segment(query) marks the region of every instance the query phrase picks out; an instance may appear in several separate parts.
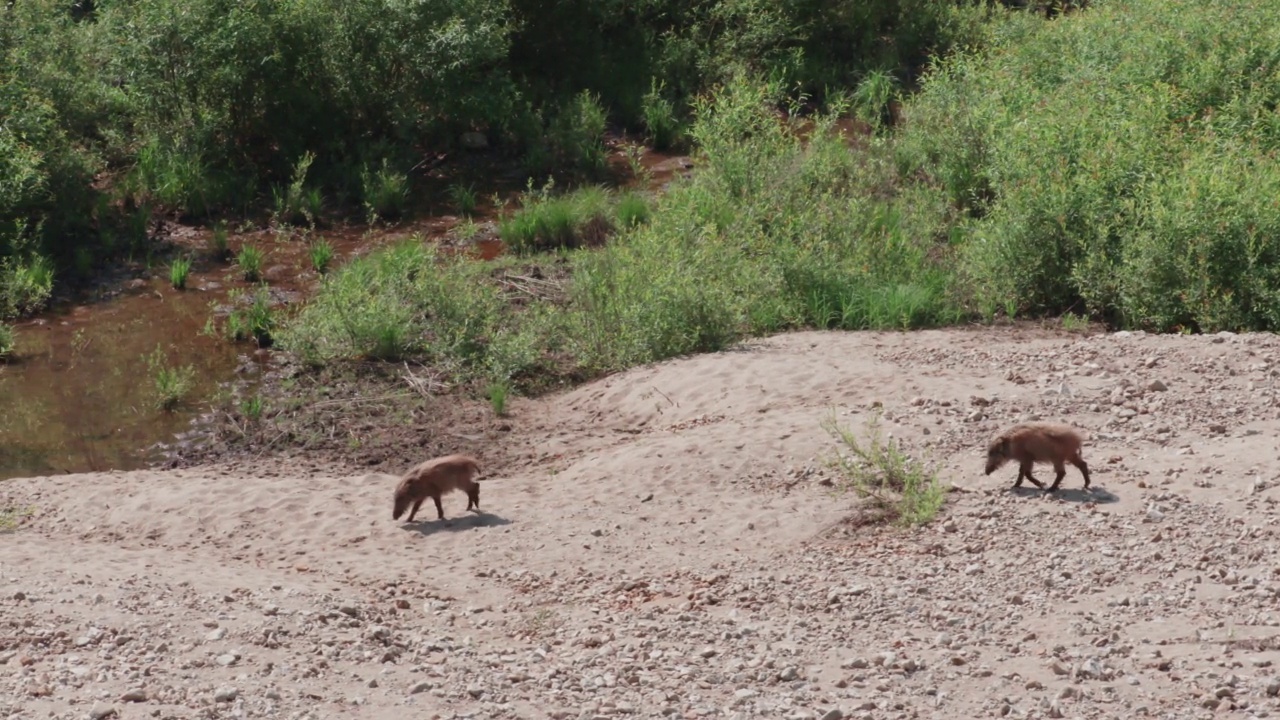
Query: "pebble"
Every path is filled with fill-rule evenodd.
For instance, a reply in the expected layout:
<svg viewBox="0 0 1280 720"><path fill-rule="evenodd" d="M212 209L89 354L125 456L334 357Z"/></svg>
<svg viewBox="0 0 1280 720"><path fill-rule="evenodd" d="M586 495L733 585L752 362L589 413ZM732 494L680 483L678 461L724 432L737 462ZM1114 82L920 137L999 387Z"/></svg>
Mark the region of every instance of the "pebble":
<svg viewBox="0 0 1280 720"><path fill-rule="evenodd" d="M213 698L216 703L227 703L232 702L238 697L239 692L236 688L230 687L221 687L215 690Z"/></svg>

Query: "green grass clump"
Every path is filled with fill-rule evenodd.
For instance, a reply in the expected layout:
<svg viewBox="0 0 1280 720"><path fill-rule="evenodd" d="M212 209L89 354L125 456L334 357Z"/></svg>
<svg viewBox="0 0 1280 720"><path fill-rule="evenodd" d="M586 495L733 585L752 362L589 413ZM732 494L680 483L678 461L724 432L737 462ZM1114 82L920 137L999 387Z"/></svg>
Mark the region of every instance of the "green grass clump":
<svg viewBox="0 0 1280 720"><path fill-rule="evenodd" d="M309 251L309 256L313 267L317 273L322 275L328 272L329 266L334 255L334 249L328 241L321 239L311 245Z"/></svg>
<svg viewBox="0 0 1280 720"><path fill-rule="evenodd" d="M468 218L474 214L477 206L477 195L473 186L456 183L450 186L448 190L450 198L457 208L459 213Z"/></svg>
<svg viewBox="0 0 1280 720"><path fill-rule="evenodd" d="M19 527L23 518L32 514L31 507L5 506L0 508L0 534L3 534L15 532Z"/></svg>
<svg viewBox="0 0 1280 720"><path fill-rule="evenodd" d="M674 104L662 94L663 88L655 78L651 84L650 91L642 98L642 108L644 124L653 147L656 151L666 151L680 147L685 142L685 128L676 113Z"/></svg>
<svg viewBox="0 0 1280 720"><path fill-rule="evenodd" d="M598 186L588 186L563 195L553 195L549 186L538 191L530 190L523 196L521 208L499 222L499 236L510 250L517 253L537 252L563 248L592 247L602 245L616 230L615 220L621 212L614 209L615 197L605 188ZM628 195L627 204L628 219L635 219L633 213L648 212L640 209L644 202Z"/></svg>
<svg viewBox="0 0 1280 720"><path fill-rule="evenodd" d="M271 347L275 340L274 334L279 324L271 307L269 291L264 285L255 290L252 302L245 308L237 308L227 318L227 334L234 341L253 339L259 347ZM232 302L238 302L243 293L234 290L230 295Z"/></svg>
<svg viewBox="0 0 1280 720"><path fill-rule="evenodd" d="M510 390L509 383L502 381L490 383L486 389L486 395L495 414L500 417L506 416L506 408Z"/></svg>
<svg viewBox="0 0 1280 720"><path fill-rule="evenodd" d="M932 521L946 501L946 490L939 484L936 474L922 462L912 457L898 440L882 437L878 416L867 423L867 441L860 441L855 433L839 425L833 415L823 421L823 428L843 446L829 462L841 477L836 484L838 490L852 492L870 501L875 520L888 521L905 526L919 526Z"/></svg>
<svg viewBox="0 0 1280 720"><path fill-rule="evenodd" d="M246 282L258 282L261 277L262 268L265 256L262 250L252 245L244 244L237 256L236 262Z"/></svg>
<svg viewBox="0 0 1280 720"><path fill-rule="evenodd" d="M471 320L487 323L496 307L496 297L482 298L475 293L483 286L469 287L460 264L454 262L442 269L435 267L436 250L425 247L420 239L410 239L381 252L358 258L330 275L318 295L301 311L294 324L282 331L282 344L308 357L325 360L347 357L360 357L393 360L437 342L445 348L454 348L465 353L465 348L477 345Z"/></svg>
<svg viewBox="0 0 1280 720"><path fill-rule="evenodd" d="M14 351L16 346L16 337L12 326L0 321L0 362L9 358Z"/></svg>
<svg viewBox="0 0 1280 720"><path fill-rule="evenodd" d="M650 218L650 208L645 198L636 193L626 193L618 198L615 208L615 215L618 227L628 229L633 228L638 225L648 222Z"/></svg>
<svg viewBox="0 0 1280 720"><path fill-rule="evenodd" d="M0 319L20 317L36 313L45 308L52 294L54 275L53 263L47 258L38 254L22 258L14 257L0 258Z"/></svg>
<svg viewBox="0 0 1280 720"><path fill-rule="evenodd" d="M169 273L171 284L175 289L180 290L185 289L192 264L190 258L175 258L170 265Z"/></svg>
<svg viewBox="0 0 1280 720"><path fill-rule="evenodd" d="M220 220L213 225L208 243L208 249L210 254L213 259L220 262L224 262L231 258L228 239L228 229L225 221Z"/></svg>
<svg viewBox="0 0 1280 720"><path fill-rule="evenodd" d="M262 398L260 394L256 394L241 401L240 406L241 413L243 417L252 422L259 420L262 414L264 406Z"/></svg>
<svg viewBox="0 0 1280 720"><path fill-rule="evenodd" d="M178 367L169 365L162 348L158 344L155 351L145 359L153 380L153 399L157 408L166 411L173 411L194 387L195 369L192 365Z"/></svg>
<svg viewBox="0 0 1280 720"><path fill-rule="evenodd" d="M364 206L371 220L375 218L394 220L401 218L406 211L409 197L409 183L407 175L394 170L388 163L387 159L383 158L380 168L372 173L366 168L362 170L361 179Z"/></svg>

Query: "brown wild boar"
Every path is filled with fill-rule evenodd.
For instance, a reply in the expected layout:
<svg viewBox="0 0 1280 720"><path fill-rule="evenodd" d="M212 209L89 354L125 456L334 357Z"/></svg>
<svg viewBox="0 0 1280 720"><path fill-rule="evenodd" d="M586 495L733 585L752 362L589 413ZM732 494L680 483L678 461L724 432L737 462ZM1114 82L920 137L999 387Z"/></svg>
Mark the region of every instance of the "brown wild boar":
<svg viewBox="0 0 1280 720"><path fill-rule="evenodd" d="M1056 491L1066 474L1065 463L1069 462L1079 469L1084 479L1084 488L1090 488L1090 478L1088 468L1081 455L1083 441L1080 432L1066 424L1047 422L1027 422L1008 428L992 439L988 447L985 474L989 475L1010 460L1019 462L1019 473L1013 488L1021 487L1024 477L1043 490L1045 486L1031 475L1034 463L1052 463L1057 476L1048 491Z"/></svg>
<svg viewBox="0 0 1280 720"><path fill-rule="evenodd" d="M434 500L439 519L444 520L441 496L455 490L465 491L468 497L467 510L479 509L479 485L474 478L481 472L478 462L470 456L454 454L431 459L418 464L405 473L394 494L393 519L398 520L412 504L407 521L412 522L422 503L429 497Z"/></svg>

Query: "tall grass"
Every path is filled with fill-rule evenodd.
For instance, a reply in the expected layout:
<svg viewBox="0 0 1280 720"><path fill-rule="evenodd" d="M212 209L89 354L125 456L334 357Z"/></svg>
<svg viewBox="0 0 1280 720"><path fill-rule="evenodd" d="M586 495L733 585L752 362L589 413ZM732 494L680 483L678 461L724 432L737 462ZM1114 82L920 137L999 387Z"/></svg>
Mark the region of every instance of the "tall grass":
<svg viewBox="0 0 1280 720"><path fill-rule="evenodd" d="M649 212L647 203L641 196L629 193L620 197L599 186L589 186L564 194L553 194L553 184L537 190L529 189L522 198L522 207L502 219L499 225L499 235L508 248L518 253L536 252L562 248L593 247L601 245L620 228L628 228L647 220Z"/></svg>
<svg viewBox="0 0 1280 720"><path fill-rule="evenodd" d="M363 201L369 217L396 220L403 216L407 208L409 197L409 184L407 175L393 169L389 164L387 158L383 158L380 168L373 173L366 168L362 171L361 178Z"/></svg>
<svg viewBox="0 0 1280 720"><path fill-rule="evenodd" d="M191 268L191 262L190 258L180 257L174 259L171 263L169 272L171 285L176 289L181 290L185 289Z"/></svg>
<svg viewBox="0 0 1280 720"><path fill-rule="evenodd" d="M254 245L244 244L236 258L236 262L246 282L256 282L260 280L265 256L264 252Z"/></svg>

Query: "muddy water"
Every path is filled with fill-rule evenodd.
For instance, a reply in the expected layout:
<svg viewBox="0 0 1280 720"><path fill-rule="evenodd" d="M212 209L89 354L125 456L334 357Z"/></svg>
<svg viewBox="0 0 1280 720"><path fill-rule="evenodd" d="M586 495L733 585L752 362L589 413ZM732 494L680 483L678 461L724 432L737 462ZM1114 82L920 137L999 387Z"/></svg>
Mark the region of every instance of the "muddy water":
<svg viewBox="0 0 1280 720"><path fill-rule="evenodd" d="M16 359L0 368L0 478L138 466L149 458L145 447L188 428L196 407L212 395L219 381L233 373L244 347L200 334L209 315L207 294L196 291L178 292L155 281L105 303L71 307L17 327ZM146 360L159 346L169 364L191 365L196 373L186 406L169 413L154 406L154 379Z"/></svg>
<svg viewBox="0 0 1280 720"><path fill-rule="evenodd" d="M163 263L104 298L69 299L38 318L16 325L17 347L13 360L0 364L0 479L110 469L138 469L162 458L155 446L174 441L207 415L211 401L225 393L230 380L253 381L272 361L271 353L246 342L232 343L206 327L214 317L219 332L233 291L253 291L231 264L211 260L205 251L210 230L173 225L165 232L166 239L196 259L184 291L175 290L167 281L167 265ZM230 237L232 253L249 243L264 251L263 276L275 294L297 302L311 293L319 277L310 267L307 238L324 239L334 247L333 267L376 248L417 234L487 261L505 251L493 231L496 207L483 195L473 219L489 230L459 248L448 237L459 220L445 201L426 204L415 219L392 230L371 234L365 228L333 227L298 237L263 229ZM170 413L156 407L154 375L146 360L159 347L170 366L192 366L195 381L184 401ZM496 190L509 208L516 208L523 181L510 172L501 177L491 167L476 167L466 182ZM690 168L682 158L649 152L642 159L651 188L660 187ZM452 178L427 178L422 189L427 197L444 198ZM611 165L626 168L620 153L611 158Z"/></svg>

